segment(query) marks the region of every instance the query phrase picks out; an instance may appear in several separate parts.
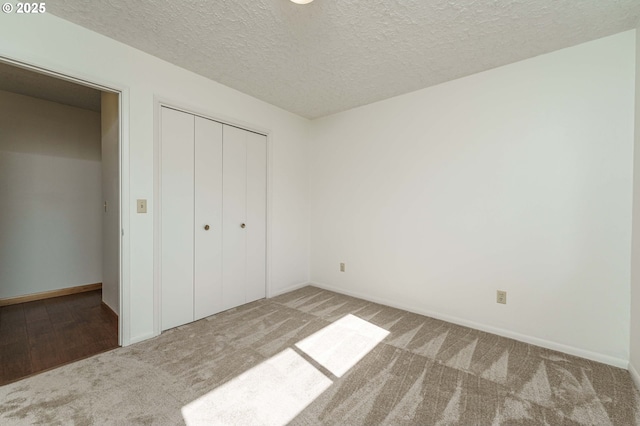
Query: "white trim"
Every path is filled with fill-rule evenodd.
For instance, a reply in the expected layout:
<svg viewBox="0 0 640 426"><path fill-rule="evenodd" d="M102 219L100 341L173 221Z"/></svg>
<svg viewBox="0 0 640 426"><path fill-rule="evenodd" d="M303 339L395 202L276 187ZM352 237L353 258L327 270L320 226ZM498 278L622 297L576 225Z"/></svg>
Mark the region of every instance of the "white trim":
<svg viewBox="0 0 640 426"><path fill-rule="evenodd" d="M133 344L139 343L152 338L156 337L158 336L154 333L149 333L144 335L135 337L130 340L130 344L132 345Z"/></svg>
<svg viewBox="0 0 640 426"><path fill-rule="evenodd" d="M487 325L440 313L395 302L390 300L382 299L357 292L350 291L325 284L311 281L310 285L338 293L363 299L368 301L385 305L449 322L509 338L534 345L599 362L625 369L629 366L628 360L626 360L554 342Z"/></svg>
<svg viewBox="0 0 640 426"><path fill-rule="evenodd" d="M117 94L121 92L121 89L116 89L117 85L109 83L104 84L95 82L92 78L80 75L70 71L57 71L51 68L35 65L6 56L0 55L1 62L23 69L45 75L65 81L78 84L98 90Z"/></svg>
<svg viewBox="0 0 640 426"><path fill-rule="evenodd" d="M162 247L161 234L162 215L161 210L161 142L161 108L165 107L214 121L266 136L267 159L266 218L266 254L265 293L267 298L271 296L271 263L272 259L271 252L272 245L271 240L271 226L272 190L273 180L271 176L272 172L273 151L272 134L271 130L262 127L220 114L204 110L198 107L168 98L155 95L154 100L154 156L153 161L154 185L153 192L154 196L153 253L153 298L154 302L153 325L153 333L148 338L162 334L161 313L161 276L161 268L160 255ZM141 341L139 337L136 341Z"/></svg>
<svg viewBox="0 0 640 426"><path fill-rule="evenodd" d="M154 96L154 130L153 161L153 189L154 205L153 210L154 214L153 231L153 332L153 336L161 335L161 265L160 258L162 246L161 241L161 216L160 212L161 200L161 149L161 104L157 97Z"/></svg>
<svg viewBox="0 0 640 426"><path fill-rule="evenodd" d="M270 295L267 296L267 298L271 298L299 289L308 286L316 285L315 284L308 282L303 282L301 283L295 284L279 290L275 291Z"/></svg>
<svg viewBox="0 0 640 426"><path fill-rule="evenodd" d="M119 139L120 219L120 236L119 305L119 345L124 346L131 344L130 337L130 270L129 205L130 168L129 147L129 115L130 107L129 88L125 85L81 73L74 69L65 68L61 66L44 59L28 55L12 56L3 52L0 56L0 62L5 63L42 74L99 90L119 94L119 118L120 130Z"/></svg>
<svg viewBox="0 0 640 426"><path fill-rule="evenodd" d="M635 385L638 391L640 391L640 375L636 369L631 362L629 362L628 369L628 370Z"/></svg>
<svg viewBox="0 0 640 426"><path fill-rule="evenodd" d="M154 101L157 107L162 107L162 106L189 114L197 116L246 130L264 135L268 137L272 131L263 127L254 125L254 124L218 113L212 112L190 104L162 96L154 96Z"/></svg>
<svg viewBox="0 0 640 426"><path fill-rule="evenodd" d="M266 178L266 208L265 212L266 216L265 230L266 246L265 248L266 252L265 267L266 265L265 276L266 281L265 286L265 297L268 298L272 297L273 290L272 285L272 247L272 213L273 201L272 203L273 186L274 180L272 175L274 168L272 167L273 161L273 156L275 144L272 142L273 134L267 131L266 136L267 142L266 151L266 161L267 159L266 170L267 175Z"/></svg>
<svg viewBox="0 0 640 426"><path fill-rule="evenodd" d="M131 344L131 331L130 260L130 171L130 153L129 124L130 101L128 88L122 88L119 95L120 131L120 144L119 148L120 162L120 260L120 289L119 344L124 347Z"/></svg>

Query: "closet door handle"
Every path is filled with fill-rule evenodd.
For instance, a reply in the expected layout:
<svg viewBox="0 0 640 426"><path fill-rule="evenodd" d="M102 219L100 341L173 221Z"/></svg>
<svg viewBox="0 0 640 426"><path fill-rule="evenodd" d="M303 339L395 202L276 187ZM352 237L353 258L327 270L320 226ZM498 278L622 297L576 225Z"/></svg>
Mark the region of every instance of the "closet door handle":
<svg viewBox="0 0 640 426"><path fill-rule="evenodd" d="M204 230L208 231L210 228L210 227L208 224L204 226Z"/></svg>
<svg viewBox="0 0 640 426"><path fill-rule="evenodd" d="M242 226L240 227L244 229L246 226L245 222L244 224L243 222L240 226Z"/></svg>

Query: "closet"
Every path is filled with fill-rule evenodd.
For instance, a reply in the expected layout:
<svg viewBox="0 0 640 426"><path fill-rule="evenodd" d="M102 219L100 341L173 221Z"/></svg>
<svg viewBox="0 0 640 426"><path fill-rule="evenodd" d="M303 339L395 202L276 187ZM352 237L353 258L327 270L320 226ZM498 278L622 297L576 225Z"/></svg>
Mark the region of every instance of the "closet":
<svg viewBox="0 0 640 426"><path fill-rule="evenodd" d="M161 329L166 330L266 296L266 136L163 106L161 110L160 155L160 249Z"/></svg>

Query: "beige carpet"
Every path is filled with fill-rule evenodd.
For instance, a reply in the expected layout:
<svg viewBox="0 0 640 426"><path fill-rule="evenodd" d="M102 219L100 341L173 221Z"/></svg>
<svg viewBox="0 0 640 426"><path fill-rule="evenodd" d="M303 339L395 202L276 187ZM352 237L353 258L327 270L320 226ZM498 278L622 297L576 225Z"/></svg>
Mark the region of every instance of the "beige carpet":
<svg viewBox="0 0 640 426"><path fill-rule="evenodd" d="M0 424L86 425L91 424L276 424L315 425L629 425L640 424L640 398L625 370L555 352L460 326L311 287L307 287L273 299L255 302L170 331L156 338L89 358L0 388Z"/></svg>

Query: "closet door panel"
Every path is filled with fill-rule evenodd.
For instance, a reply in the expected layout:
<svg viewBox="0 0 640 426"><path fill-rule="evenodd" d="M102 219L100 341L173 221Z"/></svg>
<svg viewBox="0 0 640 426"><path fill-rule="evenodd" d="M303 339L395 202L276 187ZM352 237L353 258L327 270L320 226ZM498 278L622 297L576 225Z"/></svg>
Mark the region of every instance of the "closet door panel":
<svg viewBox="0 0 640 426"><path fill-rule="evenodd" d="M161 328L165 330L193 321L194 317L193 305L194 247L194 116L163 107L161 111L161 174L160 196L161 220L161 306L162 311Z"/></svg>
<svg viewBox="0 0 640 426"><path fill-rule="evenodd" d="M247 178L246 195L247 205L246 212L247 216L246 241L247 252L246 254L247 274L246 288L247 290L245 303L264 298L266 294L266 200L267 175L266 162L267 151L266 136L247 132Z"/></svg>
<svg viewBox="0 0 640 426"><path fill-rule="evenodd" d="M228 309L245 303L246 295L245 287L246 277L246 229L241 226L246 223L246 194L247 176L246 172L247 140L247 132L228 125L223 125L223 301L224 309Z"/></svg>
<svg viewBox="0 0 640 426"><path fill-rule="evenodd" d="M196 116L195 121L195 252L194 303L195 321L223 310L222 299L222 127L220 123Z"/></svg>

